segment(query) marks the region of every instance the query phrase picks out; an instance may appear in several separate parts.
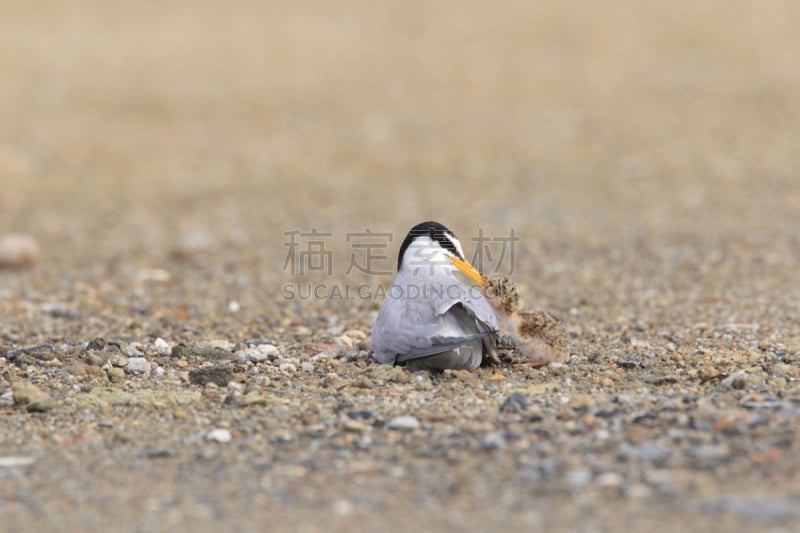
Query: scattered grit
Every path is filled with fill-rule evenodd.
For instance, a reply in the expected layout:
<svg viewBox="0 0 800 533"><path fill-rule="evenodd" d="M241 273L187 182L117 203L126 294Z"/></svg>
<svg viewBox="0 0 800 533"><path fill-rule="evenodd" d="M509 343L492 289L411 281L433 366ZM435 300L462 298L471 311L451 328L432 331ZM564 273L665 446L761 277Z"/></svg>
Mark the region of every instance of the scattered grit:
<svg viewBox="0 0 800 533"><path fill-rule="evenodd" d="M800 396L794 384L800 375L798 352L762 342L737 352L708 348L716 333L702 326L682 336L646 336L644 330L619 330L614 334L624 348L607 357L598 345L570 329L573 349L566 361L539 368L512 365L436 374L376 365L368 348L368 313L357 330L327 315L327 327L315 331L301 323L285 322L273 339L195 341L79 339L25 346L14 343L0 348L0 406L5 414L0 472L5 472L3 499L16 504L2 511L4 518L42 526L63 526L54 518L78 503L95 511L77 523L97 527L148 516L172 525L204 524L202 516L240 527L252 506L278 516L276 524L308 523L322 527L332 516L339 528L379 524L382 516L402 516L418 505L428 510L412 519L427 527L584 525L618 523L614 504L635 503L642 513L624 516L625 523L647 528L673 523L672 512L688 516L692 524L786 526L798 518L793 497L768 498L730 491L726 479L773 482L794 477ZM41 499L37 493L65 484L80 478L88 457L99 465L90 476L98 490ZM477 501L495 501L504 512L471 514L465 511ZM568 501L574 513L552 514L547 507ZM184 496L172 484L177 478L196 486ZM752 342L755 337L736 329L729 334L739 342ZM123 507L113 518L100 511L111 502ZM227 502L218 514L205 498ZM68 321L70 315L61 309L50 312Z"/></svg>

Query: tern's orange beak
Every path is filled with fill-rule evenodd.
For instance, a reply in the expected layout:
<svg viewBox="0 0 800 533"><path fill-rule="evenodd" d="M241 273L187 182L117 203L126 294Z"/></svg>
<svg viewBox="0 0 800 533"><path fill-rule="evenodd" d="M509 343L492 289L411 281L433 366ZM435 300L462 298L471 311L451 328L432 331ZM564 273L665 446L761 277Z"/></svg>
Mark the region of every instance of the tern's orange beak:
<svg viewBox="0 0 800 533"><path fill-rule="evenodd" d="M454 265L471 280L483 287L487 287L488 283L485 277L473 266L466 260L451 256L448 256Z"/></svg>

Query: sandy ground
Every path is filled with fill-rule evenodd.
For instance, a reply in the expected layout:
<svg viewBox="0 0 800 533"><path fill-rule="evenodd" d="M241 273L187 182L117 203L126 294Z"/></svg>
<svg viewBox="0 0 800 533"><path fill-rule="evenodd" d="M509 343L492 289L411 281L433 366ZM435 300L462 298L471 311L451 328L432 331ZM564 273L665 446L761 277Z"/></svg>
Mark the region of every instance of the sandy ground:
<svg viewBox="0 0 800 533"><path fill-rule="evenodd" d="M465 530L792 530L800 517L800 268L800 157L800 70L797 2L610 3L526 2L465 6L462 2L226 3L56 2L0 3L0 232L29 234L41 247L38 269L0 269L0 529L5 530ZM434 375L375 366L366 341L399 246L409 227L436 218L457 232L469 253L481 248L484 271L513 274L529 306L559 314L570 333L570 355L563 364L533 370L510 366ZM364 242L379 243L368 273L350 262L364 262ZM514 231L515 250L498 263L503 241ZM390 234L364 239L365 230Z"/></svg>

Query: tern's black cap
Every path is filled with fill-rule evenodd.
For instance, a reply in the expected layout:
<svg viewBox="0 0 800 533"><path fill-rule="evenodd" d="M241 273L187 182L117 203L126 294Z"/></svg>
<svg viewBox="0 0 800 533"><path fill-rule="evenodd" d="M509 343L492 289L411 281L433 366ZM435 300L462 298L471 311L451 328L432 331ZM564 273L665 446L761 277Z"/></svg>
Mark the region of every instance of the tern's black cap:
<svg viewBox="0 0 800 533"><path fill-rule="evenodd" d="M440 246L449 251L457 257L463 260L464 258L458 250L451 239L456 239L454 233L442 224L434 221L427 221L416 225L411 229L401 245L398 256L398 271L400 270L405 252L412 242L418 237L425 236L429 237L433 241L438 242Z"/></svg>

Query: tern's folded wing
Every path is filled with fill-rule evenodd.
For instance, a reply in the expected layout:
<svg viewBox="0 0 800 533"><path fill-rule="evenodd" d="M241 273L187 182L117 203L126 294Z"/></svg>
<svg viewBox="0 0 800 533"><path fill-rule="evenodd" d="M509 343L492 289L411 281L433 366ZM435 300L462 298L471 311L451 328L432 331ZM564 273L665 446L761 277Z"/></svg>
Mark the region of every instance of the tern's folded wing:
<svg viewBox="0 0 800 533"><path fill-rule="evenodd" d="M457 300L451 301L448 307L440 311L441 301L418 299L391 298L388 294L375 323L372 338L372 347L379 361L386 363L402 362L446 352L473 341L484 338L492 333L491 328L478 327L474 311Z"/></svg>
<svg viewBox="0 0 800 533"><path fill-rule="evenodd" d="M458 337L449 337L435 336L429 338L431 342L430 346L409 346L404 353L398 354L396 358L396 362L403 362L446 352L453 350L463 345L476 340L481 339L491 334L489 331Z"/></svg>

